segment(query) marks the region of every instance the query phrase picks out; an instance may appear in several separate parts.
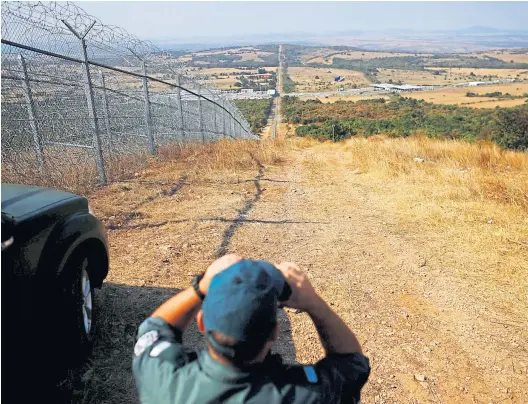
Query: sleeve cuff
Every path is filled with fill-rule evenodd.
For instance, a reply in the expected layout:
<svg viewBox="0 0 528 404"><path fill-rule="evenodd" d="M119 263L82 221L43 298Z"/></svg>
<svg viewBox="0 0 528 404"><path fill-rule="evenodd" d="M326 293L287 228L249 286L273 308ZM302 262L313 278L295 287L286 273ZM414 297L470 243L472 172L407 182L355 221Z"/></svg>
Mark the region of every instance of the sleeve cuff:
<svg viewBox="0 0 528 404"><path fill-rule="evenodd" d="M161 318L157 317L149 317L139 325L137 336L139 338L146 333L150 331L157 331L162 339L167 340L173 342L182 343L182 331L175 327L174 327Z"/></svg>

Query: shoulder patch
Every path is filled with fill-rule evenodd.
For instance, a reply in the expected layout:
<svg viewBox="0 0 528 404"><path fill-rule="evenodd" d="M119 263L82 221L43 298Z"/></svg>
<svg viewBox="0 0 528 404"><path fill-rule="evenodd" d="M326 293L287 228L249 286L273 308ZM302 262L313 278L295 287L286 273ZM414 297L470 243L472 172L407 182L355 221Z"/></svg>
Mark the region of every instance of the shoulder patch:
<svg viewBox="0 0 528 404"><path fill-rule="evenodd" d="M317 373L316 372L313 366L303 366L304 371L308 382L311 383L317 383L318 381Z"/></svg>
<svg viewBox="0 0 528 404"><path fill-rule="evenodd" d="M153 348L150 353L150 356L153 357L157 357L165 350L172 345L170 342L166 341L163 341L161 342L155 346Z"/></svg>
<svg viewBox="0 0 528 404"><path fill-rule="evenodd" d="M156 330L152 330L147 332L139 338L135 345L134 350L134 354L137 356L141 355L146 349L159 339L159 332Z"/></svg>

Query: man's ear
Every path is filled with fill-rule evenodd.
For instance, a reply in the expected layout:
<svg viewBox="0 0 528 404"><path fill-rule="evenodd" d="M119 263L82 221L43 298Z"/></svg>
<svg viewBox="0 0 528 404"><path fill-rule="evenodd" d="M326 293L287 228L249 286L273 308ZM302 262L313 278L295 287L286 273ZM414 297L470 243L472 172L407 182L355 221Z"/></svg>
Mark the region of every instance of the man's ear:
<svg viewBox="0 0 528 404"><path fill-rule="evenodd" d="M203 321L203 310L202 312L201 308L197 314L196 319L198 330L202 333L206 332L205 331L205 329Z"/></svg>
<svg viewBox="0 0 528 404"><path fill-rule="evenodd" d="M280 328L278 321L275 326L271 335L271 341L275 341L278 340L279 336Z"/></svg>

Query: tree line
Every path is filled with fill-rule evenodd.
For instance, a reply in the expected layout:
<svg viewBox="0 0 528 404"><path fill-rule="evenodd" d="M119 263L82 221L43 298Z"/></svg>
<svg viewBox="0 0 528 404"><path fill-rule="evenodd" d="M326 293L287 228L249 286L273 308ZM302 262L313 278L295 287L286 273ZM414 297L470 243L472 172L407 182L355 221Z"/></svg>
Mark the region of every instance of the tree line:
<svg viewBox="0 0 528 404"><path fill-rule="evenodd" d="M394 97L390 102L383 99L366 100L355 102L340 101L324 104L318 100L302 101L295 97L286 97L282 99L282 114L288 122L299 125L296 129L296 135L337 141L355 136L370 136L378 134L401 137L418 134L436 138L463 139L470 141L478 139L485 139L494 141L506 149L528 149L528 105L501 109L475 109L450 105L443 105L428 103L422 100L400 97Z"/></svg>
<svg viewBox="0 0 528 404"><path fill-rule="evenodd" d="M270 114L272 105L272 98L268 99L251 99L235 100L234 103L249 123L253 133L259 134L264 127L266 126L268 118Z"/></svg>

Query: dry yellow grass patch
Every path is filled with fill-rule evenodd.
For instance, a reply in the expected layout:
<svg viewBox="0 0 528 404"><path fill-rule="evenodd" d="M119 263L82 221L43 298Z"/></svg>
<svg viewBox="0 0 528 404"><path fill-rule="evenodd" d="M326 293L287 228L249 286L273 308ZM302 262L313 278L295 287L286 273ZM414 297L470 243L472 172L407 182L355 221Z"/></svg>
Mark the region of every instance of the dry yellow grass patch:
<svg viewBox="0 0 528 404"><path fill-rule="evenodd" d="M241 61L263 61L260 56L273 54L270 52L261 51L252 47L246 47L244 48L237 48L225 50L207 51L196 52L192 54L198 56L220 55L224 54L233 55L238 55L242 57Z"/></svg>
<svg viewBox="0 0 528 404"><path fill-rule="evenodd" d="M296 92L312 92L328 90L336 90L341 87L350 88L354 85L361 87L371 84L362 72L350 70L328 68L330 69L303 67L288 67L288 74L296 84ZM345 76L345 81L337 84L333 79L338 76ZM319 77L317 80L315 76Z"/></svg>
<svg viewBox="0 0 528 404"><path fill-rule="evenodd" d="M476 81L485 76L490 76L496 78L522 78L528 78L528 69L498 69L476 68L438 68L430 67L426 70L436 70L444 72L461 79L463 78L467 80ZM469 76L472 73L474 73L476 77Z"/></svg>
<svg viewBox="0 0 528 404"><path fill-rule="evenodd" d="M296 125L282 122L278 124L277 129L277 138L280 139L286 139L295 136L295 133Z"/></svg>
<svg viewBox="0 0 528 404"><path fill-rule="evenodd" d="M336 52L335 51L335 50L327 48L314 48L314 49L301 55L300 58L303 63L307 63L312 59L319 58L323 58L323 59Z"/></svg>
<svg viewBox="0 0 528 404"><path fill-rule="evenodd" d="M265 164L277 164L281 162L285 144L279 141L270 141L262 142L258 141L221 139L221 140L204 144L200 143L177 143L159 147L156 157L150 157L146 150L139 150L135 153L125 154L105 155L105 165L107 181L111 183L129 179L139 175L147 174L153 172L146 167L156 167L169 161L173 164L177 161L184 159L193 172L200 175L219 170L232 170L254 167L257 160ZM98 173L94 157L92 153L83 149L79 149L56 147L45 147L43 153L45 165L43 174L39 174L34 155L30 153L21 153L11 162L2 164L2 182L19 183L46 186L82 194L88 194L98 186Z"/></svg>
<svg viewBox="0 0 528 404"><path fill-rule="evenodd" d="M221 139L217 141L203 144L186 144L170 146L160 149L158 155L158 161L166 167L166 163L178 165L184 160L188 171L197 176L202 176L212 172L216 172L220 170L229 171L235 171L238 169L246 169L253 168L257 165L257 161L263 164L280 164L283 160L283 153L289 144L280 141L236 140ZM155 163L150 170L152 173L146 176L154 175L155 171Z"/></svg>
<svg viewBox="0 0 528 404"><path fill-rule="evenodd" d="M256 74L258 73L257 69L252 69L230 68L203 68L198 71L199 74L210 75L224 73L233 74L233 73ZM277 67L263 67L266 71L270 72L272 71L276 71Z"/></svg>
<svg viewBox="0 0 528 404"><path fill-rule="evenodd" d="M510 84L505 84L485 86L481 86L458 88L453 88L423 92L417 92L405 94L404 96L418 99L422 99L428 102L440 104L446 104L461 105L478 108L511 107L524 104L526 98L514 99L500 99L485 97L467 97L466 94L468 91L482 94L496 92L508 93L512 95L522 95L528 92L528 83L512 83Z"/></svg>
<svg viewBox="0 0 528 404"><path fill-rule="evenodd" d="M414 55L423 56L431 56L428 54L400 53L396 52L395 53L389 52L364 52L357 51L353 52L346 52L335 55L332 57L347 59L360 59L369 60L377 58L394 57L399 57L416 56Z"/></svg>
<svg viewBox="0 0 528 404"><path fill-rule="evenodd" d="M81 194L85 194L97 187L99 180L94 154L91 150L76 148L56 146L46 146L43 150L44 168L40 174L35 155L30 152L22 152L10 157L9 161L4 160L2 164L2 182L17 183L50 187ZM111 182L126 178L133 177L136 172L146 167L149 158L146 150L137 149L135 153L125 154L104 154L104 158L107 181Z"/></svg>
<svg viewBox="0 0 528 404"><path fill-rule="evenodd" d="M485 253L490 264L488 268L480 268L480 272L467 271L465 277L479 279L495 290L498 285L507 285L519 301L525 301L528 278L527 254L528 250L528 152L506 151L491 143L472 144L460 141L444 141L425 138L393 139L376 137L368 139L357 138L346 142L343 149L351 153L351 168L357 168L366 173L362 181L365 185L378 187L391 197L386 201L387 208L397 212L403 227L418 233L426 230L441 235L454 249L457 244L469 246L475 257ZM516 307L505 307L506 313L517 312ZM415 156L424 159L422 163L414 161Z"/></svg>
<svg viewBox="0 0 528 404"><path fill-rule="evenodd" d="M315 63L326 64L331 65L333 62L333 57L331 56L329 57L318 57L308 60L307 63Z"/></svg>
<svg viewBox="0 0 528 404"><path fill-rule="evenodd" d="M240 73L245 75L249 75L258 74L257 69L248 69L248 70L236 68L203 68L199 70L199 73L208 76L217 75L217 78L210 77L216 86L217 87L222 89L235 88L234 84L238 81L236 77L235 73ZM278 69L275 67L263 67L268 72L274 72ZM219 76L220 73L224 73L231 74L231 76Z"/></svg>
<svg viewBox="0 0 528 404"><path fill-rule="evenodd" d="M232 77L227 77L221 78L219 77L218 79L214 79L212 80L217 88L222 89L231 89L238 88L234 86L238 81L236 78Z"/></svg>
<svg viewBox="0 0 528 404"><path fill-rule="evenodd" d="M434 75L432 70L439 70L441 69L422 70L424 71L413 70L383 69L378 69L377 79L381 82L387 82L391 79L394 83L400 81L405 84L424 85L444 85L470 81L464 76L450 77L446 80L443 75Z"/></svg>
<svg viewBox="0 0 528 404"><path fill-rule="evenodd" d="M332 55L324 57L318 57L308 60L307 63L317 63L332 64L334 59L335 58L346 59L350 59L369 60L377 58L394 57L399 57L416 56L414 55L423 56L430 56L430 54L399 53L399 52L392 53L390 52L368 52L354 51L352 52L345 52Z"/></svg>
<svg viewBox="0 0 528 404"><path fill-rule="evenodd" d="M513 51L503 50L496 50L498 51L481 52L469 55L470 56L474 56L483 59L487 56L495 58L500 59L506 62L523 63L528 63L528 52L518 53L514 53Z"/></svg>
<svg viewBox="0 0 528 404"><path fill-rule="evenodd" d="M415 184L419 177L421 182L428 183L431 190L441 199L467 201L478 201L486 203L491 200L523 211L528 213L528 152L518 152L505 150L492 143L484 142L473 144L462 141L450 140L436 140L423 137L417 137L405 139L393 139L381 137L359 138L347 141L344 147L346 151L351 151L355 164L365 171L377 171L386 176L406 178ZM415 156L425 160L421 163L414 161ZM438 192L442 188L452 188L447 192Z"/></svg>
<svg viewBox="0 0 528 404"><path fill-rule="evenodd" d="M310 172L315 183L327 183L329 174L335 172L333 179L337 184L346 180L380 196L370 201L373 209L383 208L398 217L397 224L399 231L419 239L441 239L446 252L455 256L466 263L467 269L457 271L457 275L469 280L474 279L494 292L500 284L517 302L525 301L528 273L528 152L506 151L488 141L474 144L461 141L445 141L419 137L405 138L391 138L377 136L369 138L355 138L339 143L314 144L303 140L303 147L308 147L310 152L302 163ZM520 313L516 306L503 307L506 313ZM349 176L342 177L337 174L343 166L348 168ZM476 263L484 257L488 263L484 266ZM426 241L423 250L435 248ZM444 250L438 250L439 257L443 256ZM424 161L414 161L417 156ZM463 252L457 252L458 245Z"/></svg>
<svg viewBox="0 0 528 404"><path fill-rule="evenodd" d="M488 101L484 101L477 103L470 104L468 105L474 108L493 108L497 107L506 108L514 107L520 105L525 104L526 99L519 99L499 100L495 100L491 99Z"/></svg>
<svg viewBox="0 0 528 404"><path fill-rule="evenodd" d="M254 52L238 54L242 57L242 61L254 61L263 62L263 59L260 57L266 55L270 55L273 53L269 52L263 52L257 51L259 52Z"/></svg>

